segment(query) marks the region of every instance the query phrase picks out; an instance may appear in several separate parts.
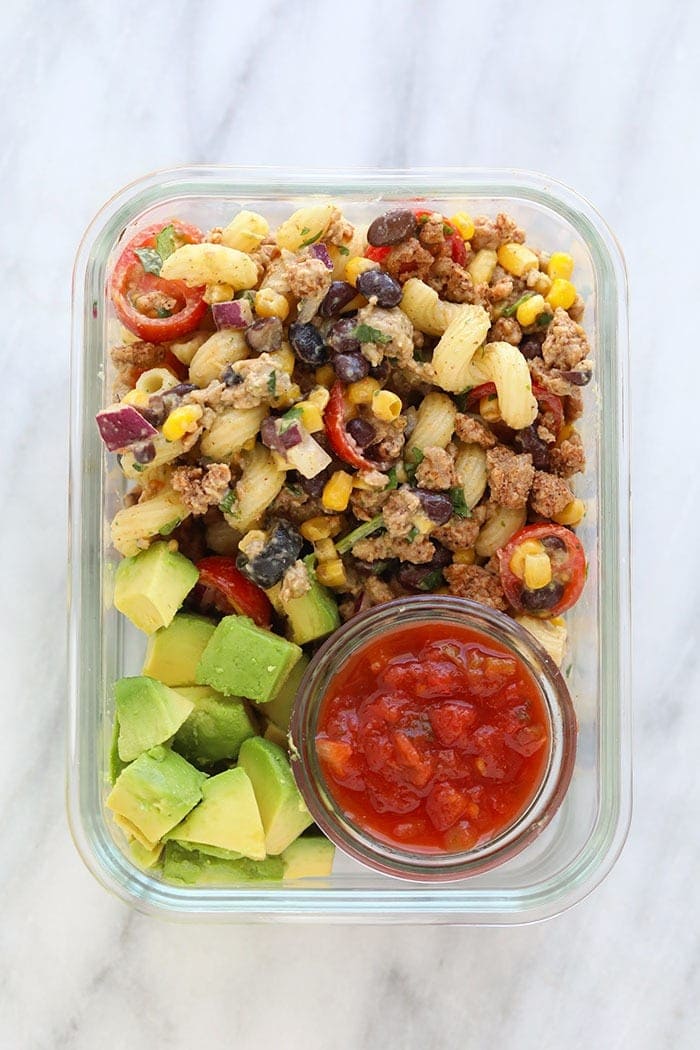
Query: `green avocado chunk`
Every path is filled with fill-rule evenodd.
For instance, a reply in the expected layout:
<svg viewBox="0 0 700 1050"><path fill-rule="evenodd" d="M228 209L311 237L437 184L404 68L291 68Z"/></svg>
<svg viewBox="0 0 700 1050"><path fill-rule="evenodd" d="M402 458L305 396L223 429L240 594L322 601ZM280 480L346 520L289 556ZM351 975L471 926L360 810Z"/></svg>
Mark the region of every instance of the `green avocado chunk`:
<svg viewBox="0 0 700 1050"><path fill-rule="evenodd" d="M169 625L160 629L149 637L142 673L172 687L195 685L195 671L202 654L215 629L215 624L205 617L188 613L178 613Z"/></svg>
<svg viewBox="0 0 700 1050"><path fill-rule="evenodd" d="M115 814L127 820L148 843L155 844L173 827L180 822L202 798L201 788L207 777L179 755L162 746L158 746L142 754L121 772L105 803Z"/></svg>
<svg viewBox="0 0 700 1050"><path fill-rule="evenodd" d="M248 708L243 700L237 697L225 697L208 686L179 687L178 692L193 704L194 708L187 719L178 730L172 744L172 748L197 766L207 766L223 760L236 760L243 740L256 735L256 728Z"/></svg>
<svg viewBox="0 0 700 1050"><path fill-rule="evenodd" d="M285 751L274 743L259 736L243 742L239 756L239 766L246 771L253 786L265 833L265 848L269 855L280 855L312 822L312 818L295 783Z"/></svg>
<svg viewBox="0 0 700 1050"><path fill-rule="evenodd" d="M263 703L270 701L278 692L302 654L300 647L255 625L249 617L231 615L223 618L216 628L201 657L196 673L197 683L209 685L226 695L242 696Z"/></svg>
<svg viewBox="0 0 700 1050"><path fill-rule="evenodd" d="M193 710L192 702L159 681L143 676L121 678L115 685L116 708L119 725L118 752L120 760L130 762L144 752L164 742L174 735Z"/></svg>
<svg viewBox="0 0 700 1050"><path fill-rule="evenodd" d="M198 571L191 561L178 552L170 550L167 542L159 541L150 545L148 549L134 556L125 558L120 562L115 576L114 595L114 606L122 613L139 629L148 634L170 624L183 601L198 579Z"/></svg>
<svg viewBox="0 0 700 1050"><path fill-rule="evenodd" d="M284 734L288 733L293 704L300 684L309 662L309 658L305 654L300 657L275 697L259 708L262 714L282 730Z"/></svg>
<svg viewBox="0 0 700 1050"><path fill-rule="evenodd" d="M335 845L324 836L316 835L302 835L290 844L281 855L285 865L284 880L310 877L323 877L331 875L335 851Z"/></svg>
<svg viewBox="0 0 700 1050"><path fill-rule="evenodd" d="M330 591L313 579L310 589L303 595L281 602L283 610L288 619L291 640L300 645L325 637L340 626L340 618L337 604Z"/></svg>
<svg viewBox="0 0 700 1050"><path fill-rule="evenodd" d="M119 736L119 721L115 712L109 752L109 782L113 785L122 771L128 763L121 760L119 756L118 746Z"/></svg>
<svg viewBox="0 0 700 1050"><path fill-rule="evenodd" d="M234 768L212 777L202 785L202 802L195 807L186 819L169 833L168 839L208 845L236 853L253 860L263 860L266 855L264 833L256 799L250 780L242 768Z"/></svg>
<svg viewBox="0 0 700 1050"><path fill-rule="evenodd" d="M164 853L163 874L167 880L188 885L211 886L233 886L243 883L281 880L284 872L284 865L280 857L268 857L263 860L255 861L245 858L234 860L218 858L201 852L194 852L183 849L177 842L171 841L166 844Z"/></svg>
<svg viewBox="0 0 700 1050"><path fill-rule="evenodd" d="M146 870L152 869L158 865L163 849L163 844L159 843L152 849L148 849L136 840L132 840L129 844L128 849L129 856L139 868Z"/></svg>

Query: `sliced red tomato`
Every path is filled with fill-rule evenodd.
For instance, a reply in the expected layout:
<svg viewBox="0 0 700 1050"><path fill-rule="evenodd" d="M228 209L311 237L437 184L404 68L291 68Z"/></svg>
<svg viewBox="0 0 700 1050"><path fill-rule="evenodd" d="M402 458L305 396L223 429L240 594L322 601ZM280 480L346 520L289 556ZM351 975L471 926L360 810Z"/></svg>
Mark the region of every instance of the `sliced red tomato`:
<svg viewBox="0 0 700 1050"><path fill-rule="evenodd" d="M206 595L207 590L214 591L205 598L224 614L236 613L250 617L259 627L270 628L272 621L272 606L265 592L241 573L236 566L233 558L225 556L208 556L195 563L200 574L198 584Z"/></svg>
<svg viewBox="0 0 700 1050"><path fill-rule="evenodd" d="M365 252L365 257L380 264L384 262L392 250L392 246L368 246Z"/></svg>
<svg viewBox="0 0 700 1050"><path fill-rule="evenodd" d="M146 272L142 261L136 253L137 249L155 249L157 235L168 226L173 226L177 245L202 242L202 233L195 227L175 220L170 223L151 225L133 238L123 250L116 264L109 283L110 294L118 317L122 324L141 339L151 342L161 342L178 338L196 329L207 308L203 298L204 288L189 288L183 281L167 281L155 273Z"/></svg>
<svg viewBox="0 0 700 1050"><path fill-rule="evenodd" d="M360 447L346 429L346 422L348 406L345 397L345 384L339 380L334 383L331 390L329 400L324 413L324 426L330 445L337 456L345 462L361 470L372 470L377 468L377 464L365 458Z"/></svg>
<svg viewBox="0 0 700 1050"><path fill-rule="evenodd" d="M564 416L561 398L536 384L532 384L532 391L538 403L539 411L544 414L551 414L553 419L554 433L558 434L563 426ZM466 411L474 411L483 397L493 397L497 395L496 385L492 382L487 382L474 387L468 393L466 399Z"/></svg>
<svg viewBox="0 0 700 1050"><path fill-rule="evenodd" d="M584 550L576 535L565 527L547 523L526 526L514 535L511 539L497 554L502 585L508 602L517 611L538 617L545 618L559 615L575 604L582 592L586 575L586 562ZM539 541L550 560L552 568L552 579L548 585L532 590L527 588L524 580L512 567L517 550L528 541Z"/></svg>

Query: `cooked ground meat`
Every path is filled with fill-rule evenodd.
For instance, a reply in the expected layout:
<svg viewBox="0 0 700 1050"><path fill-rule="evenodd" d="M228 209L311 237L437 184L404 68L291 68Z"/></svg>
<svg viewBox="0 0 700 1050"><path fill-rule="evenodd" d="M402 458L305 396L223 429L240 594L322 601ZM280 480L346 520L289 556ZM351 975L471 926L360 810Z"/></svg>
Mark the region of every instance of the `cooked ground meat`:
<svg viewBox="0 0 700 1050"><path fill-rule="evenodd" d="M448 451L439 447L428 447L423 450L424 457L416 471L416 482L421 487L436 490L447 490L457 484L453 460Z"/></svg>
<svg viewBox="0 0 700 1050"><path fill-rule="evenodd" d="M475 303L475 289L470 275L466 269L448 257L443 257L436 260L427 277L427 282L442 298L454 303Z"/></svg>
<svg viewBox="0 0 700 1050"><path fill-rule="evenodd" d="M443 227L444 223L443 216L439 213L433 213L420 223L419 228L418 237L421 244L430 250L433 249L438 249L445 243L445 236Z"/></svg>
<svg viewBox="0 0 700 1050"><path fill-rule="evenodd" d="M378 330L389 337L389 342L381 344L363 344L363 351L373 365L384 357L390 358L409 371L430 381L434 381L434 373L432 366L414 361L413 325L409 319L398 307L389 309L379 307L373 304L369 304L358 311L357 323L367 325ZM368 349L373 352L372 357L368 354Z"/></svg>
<svg viewBox="0 0 700 1050"><path fill-rule="evenodd" d="M228 388L222 393L221 401L236 408L253 408L272 401L288 392L291 386L291 380L289 374L276 367L274 360L266 353L262 353L259 357L240 361L231 366L233 373L242 378L242 382Z"/></svg>
<svg viewBox="0 0 700 1050"><path fill-rule="evenodd" d="M361 521L369 521L381 512L391 493L387 491L353 489L350 502L352 511L356 518Z"/></svg>
<svg viewBox="0 0 700 1050"><path fill-rule="evenodd" d="M288 265L287 274L290 291L297 298L316 298L325 294L330 286L332 278L331 273L322 261L312 256L297 256L294 261Z"/></svg>
<svg viewBox="0 0 700 1050"><path fill-rule="evenodd" d="M156 344L144 341L140 341L130 344L121 344L113 348L110 353L111 358L115 365L123 365L132 366L140 370L144 370L161 365L166 358L169 347L167 343Z"/></svg>
<svg viewBox="0 0 700 1050"><path fill-rule="evenodd" d="M574 388L568 395L563 398L564 416L566 423L573 422L583 414L583 396L580 388Z"/></svg>
<svg viewBox="0 0 700 1050"><path fill-rule="evenodd" d="M430 536L451 551L473 547L481 527L481 515L467 518L461 518L453 516L445 525L439 526L431 532Z"/></svg>
<svg viewBox="0 0 700 1050"><path fill-rule="evenodd" d="M475 231L471 239L471 247L475 252L484 248L495 249L506 243L525 243L525 233L515 222L512 218L504 213L498 213L495 219L485 216L477 216L474 221Z"/></svg>
<svg viewBox="0 0 700 1050"><path fill-rule="evenodd" d="M414 564L425 564L431 561L435 554L435 546L425 537L418 537L412 541L393 537L385 533L358 541L354 546L352 552L355 557L362 561L372 562L394 558Z"/></svg>
<svg viewBox="0 0 700 1050"><path fill-rule="evenodd" d="M406 537L414 526L416 515L420 512L421 504L419 498L410 488L406 487L391 492L383 508L383 517L389 536L400 538Z"/></svg>
<svg viewBox="0 0 700 1050"><path fill-rule="evenodd" d="M293 491L285 484L280 491L268 510L268 518L271 520L275 518L284 518L297 527L310 518L324 514L324 509L320 499L309 496L300 489Z"/></svg>
<svg viewBox="0 0 700 1050"><path fill-rule="evenodd" d="M363 590L362 608L371 607L390 601L396 596L392 590L389 584L375 576L370 576L365 582Z"/></svg>
<svg viewBox="0 0 700 1050"><path fill-rule="evenodd" d="M515 346L519 345L522 340L522 330L518 322L513 318L500 317L494 322L489 332L487 342L506 342Z"/></svg>
<svg viewBox="0 0 700 1050"><path fill-rule="evenodd" d="M585 305L584 301L580 295L577 295L576 299L568 311L570 318L579 324L582 319L585 311Z"/></svg>
<svg viewBox="0 0 700 1050"><path fill-rule="evenodd" d="M485 449L494 447L498 441L490 429L482 420L474 416L458 413L455 422L455 431L458 437L467 444L476 444Z"/></svg>
<svg viewBox="0 0 700 1050"><path fill-rule="evenodd" d="M181 494L182 501L194 515L203 515L210 506L218 505L228 490L231 479L231 470L226 464L217 463L201 467L182 466L174 469L171 478L171 483L174 490Z"/></svg>
<svg viewBox="0 0 700 1050"><path fill-rule="evenodd" d="M578 364L585 359L589 351L588 339L584 330L579 324L572 320L566 311L559 307L555 311L553 320L549 324L546 337L542 347L542 355L546 365L565 371L575 369Z"/></svg>
<svg viewBox="0 0 700 1050"><path fill-rule="evenodd" d="M301 597L311 589L311 581L306 567L301 560L298 560L288 568L285 573L282 580L280 592L280 601L285 602L291 599Z"/></svg>
<svg viewBox="0 0 700 1050"><path fill-rule="evenodd" d="M528 453L516 454L504 446L498 446L487 451L488 480L492 499L501 506L516 509L526 505L528 496L534 475L534 468L532 464L532 456Z"/></svg>
<svg viewBox="0 0 700 1050"><path fill-rule="evenodd" d="M579 472L583 472L585 468L585 453L581 439L578 433L574 432L569 438L564 440L560 445L550 450L550 464L552 471L564 478L568 478Z"/></svg>
<svg viewBox="0 0 700 1050"><path fill-rule="evenodd" d="M573 494L564 480L558 476L540 471L535 472L530 494L530 506L538 514L550 518L564 509L573 499Z"/></svg>
<svg viewBox="0 0 700 1050"><path fill-rule="evenodd" d="M494 280L492 284L486 289L486 298L490 304L499 304L510 297L517 293L515 283L512 277L507 274Z"/></svg>
<svg viewBox="0 0 700 1050"><path fill-rule="evenodd" d="M373 489L384 490L387 485L387 475L378 470L358 470L358 478Z"/></svg>
<svg viewBox="0 0 700 1050"><path fill-rule="evenodd" d="M401 416L395 420L389 421L380 420L373 416L368 416L375 430L376 437L368 451L372 459L382 463L394 461L400 456L404 446L405 440L406 418Z"/></svg>
<svg viewBox="0 0 700 1050"><path fill-rule="evenodd" d="M403 283L411 277L415 277L422 280L426 278L434 262L434 256L415 238L410 238L392 248L384 263L384 267L391 276Z"/></svg>
<svg viewBox="0 0 700 1050"><path fill-rule="evenodd" d="M507 605L499 577L486 569L476 565L454 564L442 570L452 594L493 607L498 610L506 611Z"/></svg>
<svg viewBox="0 0 700 1050"><path fill-rule="evenodd" d="M261 243L256 251L250 253L251 257L256 264L258 271L258 282L262 281L273 261L280 257L280 250L274 237L268 235Z"/></svg>

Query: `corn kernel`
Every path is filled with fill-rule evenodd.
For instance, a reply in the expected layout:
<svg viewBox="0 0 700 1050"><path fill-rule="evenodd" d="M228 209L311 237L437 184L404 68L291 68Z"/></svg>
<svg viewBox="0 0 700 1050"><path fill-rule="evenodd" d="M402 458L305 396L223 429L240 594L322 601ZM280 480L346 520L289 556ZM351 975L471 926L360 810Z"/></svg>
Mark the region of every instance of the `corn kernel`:
<svg viewBox="0 0 700 1050"><path fill-rule="evenodd" d="M336 471L331 477L324 487L322 495L322 504L325 509L341 512L347 508L353 486L353 477L345 471Z"/></svg>
<svg viewBox="0 0 700 1050"><path fill-rule="evenodd" d="M235 289L231 285L224 283L214 283L206 286L203 298L208 304L214 304L232 300L235 294Z"/></svg>
<svg viewBox="0 0 700 1050"><path fill-rule="evenodd" d="M557 514L553 516L553 520L559 524L564 525L574 526L579 524L585 515L585 503L580 499L576 498L569 503Z"/></svg>
<svg viewBox="0 0 700 1050"><path fill-rule="evenodd" d="M316 571L316 575L318 582L325 586L341 589L347 585L347 579L344 566L341 559L337 558L332 561L325 562L317 566Z"/></svg>
<svg viewBox="0 0 700 1050"><path fill-rule="evenodd" d="M562 442L569 439L574 432L575 429L572 423L565 423L562 427L557 436L556 445L561 446Z"/></svg>
<svg viewBox="0 0 700 1050"><path fill-rule="evenodd" d="M469 264L467 268L473 283L475 284L486 284L490 283L496 268L498 261L497 251L490 249L480 249L476 254Z"/></svg>
<svg viewBox="0 0 700 1050"><path fill-rule="evenodd" d="M552 581L552 565L549 557L545 552L536 554L526 554L524 561L524 581L527 588L532 590L541 588L546 586Z"/></svg>
<svg viewBox="0 0 700 1050"><path fill-rule="evenodd" d="M238 545L239 551L247 555L249 559L257 555L265 547L266 541L266 534L261 530L251 530L243 536Z"/></svg>
<svg viewBox="0 0 700 1050"><path fill-rule="evenodd" d="M307 401L316 406L323 412L327 406L330 396L328 389L324 386L317 386L307 396Z"/></svg>
<svg viewBox="0 0 700 1050"><path fill-rule="evenodd" d="M448 221L450 225L454 227L457 232L465 241L469 241L473 237L475 230L473 219L468 213L461 211L451 216Z"/></svg>
<svg viewBox="0 0 700 1050"><path fill-rule="evenodd" d="M525 557L529 556L536 556L546 553L543 544L538 540L529 539L518 545L511 556L509 563L509 567L512 573L520 579L524 576Z"/></svg>
<svg viewBox="0 0 700 1050"><path fill-rule="evenodd" d="M380 390L374 393L371 404L371 408L373 413L378 419L390 422L398 418L401 413L402 407L402 402L399 396L388 390Z"/></svg>
<svg viewBox="0 0 700 1050"><path fill-rule="evenodd" d="M537 317L542 313L546 311L546 305L545 300L542 295L538 294L527 299L517 308L516 317L519 324L525 327L535 324Z"/></svg>
<svg viewBox="0 0 700 1050"><path fill-rule="evenodd" d="M524 245L513 242L499 246L497 254L498 263L509 273L515 276L520 277L531 269L538 268L539 262L535 253Z"/></svg>
<svg viewBox="0 0 700 1050"><path fill-rule="evenodd" d="M326 537L315 541L314 548L317 559L319 563L324 563L330 561L336 560L338 556L332 538Z"/></svg>
<svg viewBox="0 0 700 1050"><path fill-rule="evenodd" d="M347 398L350 403L354 405L371 403L375 393L380 390L380 383L374 378L367 377L349 385L346 392Z"/></svg>
<svg viewBox="0 0 700 1050"><path fill-rule="evenodd" d="M552 286L547 296L547 302L554 308L560 307L567 310L572 306L577 296L577 291L574 285L570 281L560 278L553 280Z"/></svg>
<svg viewBox="0 0 700 1050"><path fill-rule="evenodd" d="M277 317L282 320L285 320L289 312L289 303L285 297L269 288L263 288L255 293L255 311L258 316L262 318L269 317Z"/></svg>
<svg viewBox="0 0 700 1050"><path fill-rule="evenodd" d="M561 279L567 280L571 277L574 267L574 261L571 255L561 252L555 252L551 256L547 265L547 273L552 280Z"/></svg>
<svg viewBox="0 0 700 1050"><path fill-rule="evenodd" d="M344 273L344 280L355 288L358 276L367 270L380 268L378 263L362 256L355 256L347 260Z"/></svg>
<svg viewBox="0 0 700 1050"><path fill-rule="evenodd" d="M328 388L332 386L336 378L334 369L329 363L316 369L315 374L315 382L321 386Z"/></svg>
<svg viewBox="0 0 700 1050"><path fill-rule="evenodd" d="M274 351L269 355L275 367L291 375L294 369L296 363L296 359L290 345L285 343L278 350Z"/></svg>
<svg viewBox="0 0 700 1050"><path fill-rule="evenodd" d="M461 548L453 553L453 562L456 564L473 565L475 562L475 552L473 548Z"/></svg>
<svg viewBox="0 0 700 1050"><path fill-rule="evenodd" d="M162 429L163 436L170 442L181 439L185 434L194 432L203 413L201 406L194 404L179 407L173 410L164 422Z"/></svg>
<svg viewBox="0 0 700 1050"><path fill-rule="evenodd" d="M120 399L122 403L131 405L137 408L142 408L147 406L149 401L149 396L145 391L137 389L131 390Z"/></svg>
<svg viewBox="0 0 700 1050"><path fill-rule="evenodd" d="M341 518L335 515L318 515L305 521L301 525L299 530L302 536L310 542L314 542L336 536L341 531L342 525Z"/></svg>
<svg viewBox="0 0 700 1050"><path fill-rule="evenodd" d="M427 535L433 531L436 527L436 522L431 519L424 511L420 510L413 516L412 522L414 527L420 535Z"/></svg>
<svg viewBox="0 0 700 1050"><path fill-rule="evenodd" d="M546 297L551 288L552 282L547 274L539 270L536 271L532 270L527 274L527 283L529 288Z"/></svg>
<svg viewBox="0 0 700 1050"><path fill-rule="evenodd" d="M373 488L359 473L353 476L353 489L363 491L371 491ZM375 488L374 491L378 491Z"/></svg>
<svg viewBox="0 0 700 1050"><path fill-rule="evenodd" d="M301 414L300 419L303 425L309 433L315 433L324 429L322 412L318 405L312 403L307 400L299 402L295 405L295 410L299 410Z"/></svg>
<svg viewBox="0 0 700 1050"><path fill-rule="evenodd" d="M496 422L501 419L500 408L497 396L491 395L484 395L479 402L479 413L487 422Z"/></svg>

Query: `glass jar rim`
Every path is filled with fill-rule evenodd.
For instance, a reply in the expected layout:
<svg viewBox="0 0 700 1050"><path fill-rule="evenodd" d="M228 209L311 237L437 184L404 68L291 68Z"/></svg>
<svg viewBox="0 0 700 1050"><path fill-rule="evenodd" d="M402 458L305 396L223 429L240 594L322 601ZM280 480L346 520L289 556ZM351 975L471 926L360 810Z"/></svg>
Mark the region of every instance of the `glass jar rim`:
<svg viewBox="0 0 700 1050"><path fill-rule="evenodd" d="M291 763L296 783L317 825L338 848L357 861L383 874L413 881L454 881L485 872L518 854L537 837L552 820L566 793L575 765L577 724L572 700L561 672L537 639L514 619L488 606L455 596L430 594L398 598L360 613L344 624L320 647L306 670L298 690L290 725ZM351 654L385 631L423 622L459 623L487 635L513 653L524 663L540 692L547 716L550 742L548 760L536 791L521 813L494 837L460 853L420 852L386 842L349 819L326 786L315 749L316 722L320 706L335 673Z"/></svg>

